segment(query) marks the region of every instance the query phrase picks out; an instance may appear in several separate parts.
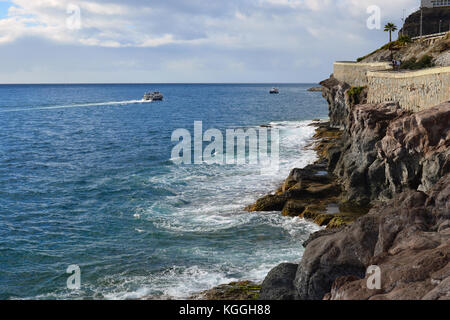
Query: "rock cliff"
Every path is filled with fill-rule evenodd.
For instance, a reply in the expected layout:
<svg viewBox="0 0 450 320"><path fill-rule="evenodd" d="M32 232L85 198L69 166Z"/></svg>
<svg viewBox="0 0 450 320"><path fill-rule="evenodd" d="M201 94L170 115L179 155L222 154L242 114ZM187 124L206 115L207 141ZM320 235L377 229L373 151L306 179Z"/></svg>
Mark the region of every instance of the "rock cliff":
<svg viewBox="0 0 450 320"><path fill-rule="evenodd" d="M296 193L302 186L320 183L332 185L341 204L339 209L343 212L346 203L352 203L355 207L374 206L366 216L360 212L353 223L339 223L315 234L305 243L306 249L300 265L281 265L271 271L262 286L260 299L450 299L450 102L416 113L411 113L402 109L395 103L379 104L353 104L348 95L349 87L333 78L322 82L324 96L330 104L330 126L343 128L342 134L329 143L323 143L318 150L321 160L316 164L328 169L327 181L308 180L308 168L294 170L278 193L259 202L262 206L252 208L258 210L275 203L269 210L282 210L308 218L310 212ZM376 265L381 269L382 285L380 290L371 290L367 287L366 270L369 265ZM317 220L323 208L318 208L319 212L312 216ZM364 102L364 95L358 98Z"/></svg>
<svg viewBox="0 0 450 320"><path fill-rule="evenodd" d="M450 7L445 7L443 8L423 8L423 31L423 35L433 34L441 32L449 31L450 17ZM414 37L420 36L420 23L421 15L420 10L413 13L405 19L405 23L399 34L409 35L411 38Z"/></svg>
<svg viewBox="0 0 450 320"><path fill-rule="evenodd" d="M347 200L362 204L377 200L386 200L403 191L409 189L427 191L446 173L450 171L450 102L413 114L402 109L396 103L349 105L348 101L335 98L343 95L345 86L334 79L333 87L329 88L324 85L324 94L330 102L330 111L331 123L339 124L343 123L345 128L344 135L338 143L338 148L329 155L340 159L330 167L341 182L347 194Z"/></svg>
<svg viewBox="0 0 450 320"><path fill-rule="evenodd" d="M450 299L450 173L438 182L428 195L419 191L407 191L397 196L392 200L374 207L369 213L341 231L323 233L310 242L299 265L289 265L289 271L285 265L273 269L263 284L260 299L282 299L286 297L306 300L321 299ZM367 285L366 268L371 265L377 265L381 271L381 288L370 290Z"/></svg>

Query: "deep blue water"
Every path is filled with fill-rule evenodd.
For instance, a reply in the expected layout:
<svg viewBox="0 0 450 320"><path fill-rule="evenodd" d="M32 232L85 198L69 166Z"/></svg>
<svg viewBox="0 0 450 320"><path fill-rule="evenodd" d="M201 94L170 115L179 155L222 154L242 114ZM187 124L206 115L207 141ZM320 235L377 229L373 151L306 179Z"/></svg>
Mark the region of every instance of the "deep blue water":
<svg viewBox="0 0 450 320"><path fill-rule="evenodd" d="M316 227L302 220L282 217L279 213L247 213L242 209L262 195L275 189L293 167L302 167L315 160L314 151L305 149L314 131L307 120L327 117L327 104L320 94L306 91L311 85L280 85L280 95L268 95L271 85L168 85L2 85L0 89L0 299L34 298L45 299L67 299L78 298L117 299L151 297L162 298L182 298L216 285L242 279L261 281L269 270L280 262L300 260L303 251L301 243ZM281 130L281 171L262 176L258 166L176 165L171 161L171 134L177 127L193 131L194 120L202 120L204 129L249 128L269 124ZM74 291L66 289L67 267L73 264L80 265L82 288ZM165 96L164 102L141 103L140 98L150 89L161 90Z"/></svg>

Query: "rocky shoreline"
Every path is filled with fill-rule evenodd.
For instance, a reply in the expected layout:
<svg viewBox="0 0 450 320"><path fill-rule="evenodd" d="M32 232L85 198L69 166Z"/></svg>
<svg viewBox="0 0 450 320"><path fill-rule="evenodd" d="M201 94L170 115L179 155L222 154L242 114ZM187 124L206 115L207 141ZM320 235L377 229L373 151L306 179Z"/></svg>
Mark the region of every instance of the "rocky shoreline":
<svg viewBox="0 0 450 320"><path fill-rule="evenodd" d="M319 158L317 162L302 169L293 169L280 188L245 209L250 212L280 211L282 215L308 219L325 228L315 233L303 244L305 251L300 264L281 264L270 271L262 284L259 294L251 297L266 300L427 299L450 299L450 101L414 114L404 110L396 103L366 104L367 91L363 89L356 92L346 84L331 77L321 83L323 96L329 103L330 121L326 123L315 122L316 130L314 146ZM370 274L366 274L368 267L375 265L381 270L381 288L369 289L366 283ZM206 297L222 297L214 287ZM245 297L245 287L242 293L233 296L236 300ZM236 284L231 284L237 293Z"/></svg>
<svg viewBox="0 0 450 320"><path fill-rule="evenodd" d="M411 113L402 109L395 103L377 104L365 104L365 93L362 89L356 97L352 97L350 86L331 78L323 82L323 94L330 106L330 123L319 126L316 137L319 141L316 147L320 160L314 165L301 169L294 169L281 188L273 195L268 195L246 209L250 211L282 211L284 215L305 217L328 227L314 234L304 243L305 251L300 264L282 264L271 270L262 285L259 298L267 300L299 299L303 300L378 299L450 299L450 102L416 113ZM374 290L368 289L366 269L374 264L381 269L381 288ZM338 204L333 208L340 211L328 217L330 204ZM319 170L323 170L323 175L318 175Z"/></svg>
<svg viewBox="0 0 450 320"><path fill-rule="evenodd" d="M238 282L234 282L227 284L220 285L214 288L204 291L200 293L196 294L189 299L192 300L258 300L261 288L261 285L250 281L240 281Z"/></svg>
<svg viewBox="0 0 450 320"><path fill-rule="evenodd" d="M248 212L280 211L284 216L305 218L314 222L320 226L325 226L328 228L335 228L350 224L359 217L365 214L369 211L370 207L366 205L360 205L346 200L346 195L342 185L335 174L331 171L328 158L330 158L329 150L335 146L342 137L343 131L337 128L330 127L330 122L316 122L310 125L317 127L314 137L314 142L312 147L316 150L319 159L313 164L307 166L301 169L293 169L288 177L279 189L274 194L270 194L260 199L255 203L245 208Z"/></svg>

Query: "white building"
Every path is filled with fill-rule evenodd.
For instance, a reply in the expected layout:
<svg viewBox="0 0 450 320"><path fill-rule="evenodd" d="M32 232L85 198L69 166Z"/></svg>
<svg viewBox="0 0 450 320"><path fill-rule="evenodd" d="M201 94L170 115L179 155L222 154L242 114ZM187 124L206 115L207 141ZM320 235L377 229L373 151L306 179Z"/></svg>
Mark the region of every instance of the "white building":
<svg viewBox="0 0 450 320"><path fill-rule="evenodd" d="M450 6L450 0L421 0L421 7L430 8L445 7Z"/></svg>

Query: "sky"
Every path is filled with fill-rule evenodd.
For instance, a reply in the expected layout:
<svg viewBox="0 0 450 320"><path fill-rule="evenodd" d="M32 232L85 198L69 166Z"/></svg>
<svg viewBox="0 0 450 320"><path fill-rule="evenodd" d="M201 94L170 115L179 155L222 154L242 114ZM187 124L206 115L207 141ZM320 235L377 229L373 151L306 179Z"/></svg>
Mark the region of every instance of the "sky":
<svg viewBox="0 0 450 320"><path fill-rule="evenodd" d="M336 60L353 60L374 50L388 41L388 34L381 29L368 28L367 21L375 11L366 11L373 5L379 7L381 28L386 22L393 22L400 28L404 12L408 15L419 7L419 0L160 0L8 0L0 0L0 83L287 83L314 83L327 78L332 71L332 63Z"/></svg>

